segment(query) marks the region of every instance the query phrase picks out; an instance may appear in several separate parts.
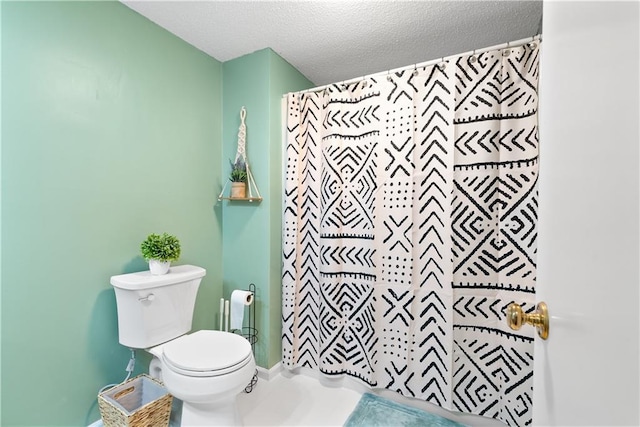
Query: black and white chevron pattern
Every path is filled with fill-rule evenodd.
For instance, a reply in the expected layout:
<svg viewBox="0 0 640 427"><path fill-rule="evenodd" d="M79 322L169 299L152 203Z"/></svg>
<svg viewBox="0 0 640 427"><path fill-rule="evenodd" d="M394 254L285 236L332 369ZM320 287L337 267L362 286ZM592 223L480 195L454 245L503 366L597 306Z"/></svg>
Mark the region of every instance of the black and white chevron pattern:
<svg viewBox="0 0 640 427"><path fill-rule="evenodd" d="M320 342L320 332L317 325L320 314L319 263L320 255L320 223L317 200L321 193L320 178L316 163L321 157L321 135L318 127L311 118L321 117L321 112L326 99L320 94L310 93L299 96L289 95L289 113L287 119L287 132L292 137L287 144L286 189L283 219L283 329L283 364L294 364L313 368L318 366Z"/></svg>
<svg viewBox="0 0 640 427"><path fill-rule="evenodd" d="M459 58L454 62L408 70L347 85L335 84L320 92L288 95L285 193L283 227L283 362L286 367L308 366L329 375L348 375L374 387L385 388L448 408L497 418L511 425L531 424L533 341L532 330L512 331L506 327L504 310L513 301L532 311L535 294L536 264L538 143L537 112L538 48L520 47Z"/></svg>
<svg viewBox="0 0 640 427"><path fill-rule="evenodd" d="M453 330L454 408L499 419L510 425L531 425L533 330L524 328L516 333L508 328L504 322L506 305L515 301L532 311L535 297L536 263L538 144L537 107L538 50L523 46L501 51L492 51L477 56L475 61L469 56L459 57L455 64L454 171L454 189L451 199L452 208Z"/></svg>

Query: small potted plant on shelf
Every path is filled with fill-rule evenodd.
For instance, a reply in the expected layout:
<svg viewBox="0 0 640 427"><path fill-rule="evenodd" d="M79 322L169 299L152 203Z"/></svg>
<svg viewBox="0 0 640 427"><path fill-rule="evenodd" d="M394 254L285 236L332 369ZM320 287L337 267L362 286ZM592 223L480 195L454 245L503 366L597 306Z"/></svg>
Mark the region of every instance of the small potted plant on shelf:
<svg viewBox="0 0 640 427"><path fill-rule="evenodd" d="M235 163L230 162L231 168L231 172L229 178L231 182L231 191L230 198L245 198L246 196L247 172L245 163L242 159L238 158Z"/></svg>
<svg viewBox="0 0 640 427"><path fill-rule="evenodd" d="M150 234L141 244L141 253L145 260L149 262L149 266L151 274L156 275L166 274L169 270L171 261L176 261L179 257L181 252L180 241L174 236L170 235L165 232L161 235L155 234Z"/></svg>

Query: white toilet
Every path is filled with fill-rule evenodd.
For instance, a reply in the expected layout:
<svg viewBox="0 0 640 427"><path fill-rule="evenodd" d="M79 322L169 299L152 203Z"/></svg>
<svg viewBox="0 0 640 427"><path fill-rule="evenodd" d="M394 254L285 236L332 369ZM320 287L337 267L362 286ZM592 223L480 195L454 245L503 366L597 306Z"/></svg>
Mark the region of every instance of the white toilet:
<svg viewBox="0 0 640 427"><path fill-rule="evenodd" d="M203 268L189 265L172 266L168 274L156 276L148 271L112 276L111 283L115 289L118 317L119 343L130 348L144 349L153 355L149 371L153 377L161 379L170 393L183 401L181 426L231 426L242 425L236 406L237 395L248 385L255 372L255 363L249 341L239 335L220 331L202 330L190 334L197 292L201 281L206 272Z"/></svg>

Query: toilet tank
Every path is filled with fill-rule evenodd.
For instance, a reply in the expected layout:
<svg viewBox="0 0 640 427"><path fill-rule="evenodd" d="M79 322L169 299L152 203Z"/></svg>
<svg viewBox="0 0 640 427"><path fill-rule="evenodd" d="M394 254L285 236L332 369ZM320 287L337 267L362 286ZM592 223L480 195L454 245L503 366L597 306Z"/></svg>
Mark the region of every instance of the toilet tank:
<svg viewBox="0 0 640 427"><path fill-rule="evenodd" d="M196 297L202 278L206 274L206 270L200 267L189 265L171 266L169 273L162 275L152 275L148 271L112 276L110 282L115 290L117 308L119 341L123 346L142 349L151 347L170 340L187 333L191 330Z"/></svg>

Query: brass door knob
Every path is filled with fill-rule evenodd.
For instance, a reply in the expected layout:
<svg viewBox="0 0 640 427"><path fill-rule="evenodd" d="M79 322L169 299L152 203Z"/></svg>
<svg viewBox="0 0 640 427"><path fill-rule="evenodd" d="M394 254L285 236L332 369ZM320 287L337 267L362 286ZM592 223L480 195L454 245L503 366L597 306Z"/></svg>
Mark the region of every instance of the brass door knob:
<svg viewBox="0 0 640 427"><path fill-rule="evenodd" d="M546 303L540 302L537 306L535 312L530 314L524 312L519 304L513 303L508 306L506 313L507 323L512 330L519 330L523 324L528 323L537 328L538 334L541 338L546 340L549 335L549 317Z"/></svg>

